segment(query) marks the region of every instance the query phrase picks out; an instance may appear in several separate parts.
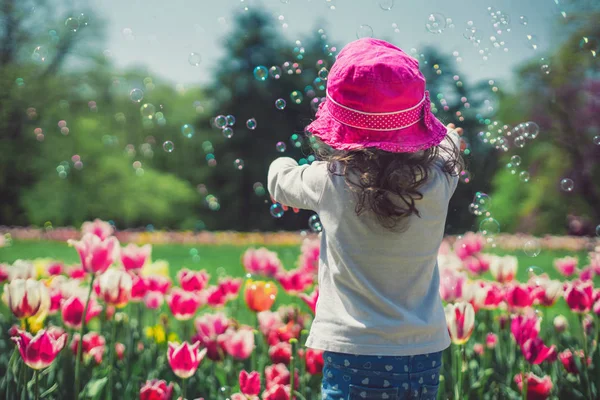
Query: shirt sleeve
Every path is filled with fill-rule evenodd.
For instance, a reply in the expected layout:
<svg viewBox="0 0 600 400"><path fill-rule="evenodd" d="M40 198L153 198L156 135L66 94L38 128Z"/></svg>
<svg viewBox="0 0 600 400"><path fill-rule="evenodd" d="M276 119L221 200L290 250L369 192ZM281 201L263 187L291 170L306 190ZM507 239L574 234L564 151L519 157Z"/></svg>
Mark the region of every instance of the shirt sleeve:
<svg viewBox="0 0 600 400"><path fill-rule="evenodd" d="M447 128L449 129L446 136L440 144L439 154L438 155L437 163L441 168L445 162L453 157L452 148L454 145L460 152L460 147L461 139L456 130Z"/></svg>
<svg viewBox="0 0 600 400"><path fill-rule="evenodd" d="M317 211L326 182L328 178L327 162L313 162L312 164L299 166L297 162L293 159L288 157L281 157L273 161L269 167L268 176L268 189L270 194L276 202L290 207Z"/></svg>

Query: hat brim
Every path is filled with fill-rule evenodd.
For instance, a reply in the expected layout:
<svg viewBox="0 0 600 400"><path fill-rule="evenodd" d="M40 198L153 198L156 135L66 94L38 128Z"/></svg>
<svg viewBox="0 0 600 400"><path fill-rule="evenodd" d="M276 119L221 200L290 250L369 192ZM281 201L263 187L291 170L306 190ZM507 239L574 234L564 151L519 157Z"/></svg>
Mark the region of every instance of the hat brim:
<svg viewBox="0 0 600 400"><path fill-rule="evenodd" d="M325 143L337 150L355 150L365 148L375 148L389 152L400 153L412 153L424 150L440 144L447 134L447 128L432 113L429 118L431 127L427 127L423 119L408 128L390 131L366 130L345 125L334 119L328 109L329 102L327 98L319 107L315 119L305 130L320 138Z"/></svg>

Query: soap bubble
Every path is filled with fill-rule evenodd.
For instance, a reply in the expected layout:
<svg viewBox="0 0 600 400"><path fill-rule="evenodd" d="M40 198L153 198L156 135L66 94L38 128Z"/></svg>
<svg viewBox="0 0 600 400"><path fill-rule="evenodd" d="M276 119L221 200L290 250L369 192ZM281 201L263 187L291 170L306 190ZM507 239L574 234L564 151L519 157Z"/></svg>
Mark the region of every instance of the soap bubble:
<svg viewBox="0 0 600 400"><path fill-rule="evenodd" d="M521 163L521 157L518 155L513 155L510 160L511 160L511 164L515 166L519 166Z"/></svg>
<svg viewBox="0 0 600 400"><path fill-rule="evenodd" d="M69 30L73 32L76 32L79 28L80 24L78 20L75 18L70 17L65 20L65 27Z"/></svg>
<svg viewBox="0 0 600 400"><path fill-rule="evenodd" d="M292 134L290 137L290 141L294 148L300 148L302 145L302 138L300 135L296 134Z"/></svg>
<svg viewBox="0 0 600 400"><path fill-rule="evenodd" d="M278 110L282 110L285 109L286 105L286 101L284 99L280 98L275 101L275 106Z"/></svg>
<svg viewBox="0 0 600 400"><path fill-rule="evenodd" d="M278 203L273 203L275 204L271 205L270 210L271 215L276 218L281 218L284 214L284 210L282 205Z"/></svg>
<svg viewBox="0 0 600 400"><path fill-rule="evenodd" d="M181 127L181 131L184 137L191 138L194 136L195 132L193 126L189 125L190 124L185 124Z"/></svg>
<svg viewBox="0 0 600 400"><path fill-rule="evenodd" d="M140 107L140 111L141 115L145 118L152 119L156 110L154 105L149 103L145 103Z"/></svg>
<svg viewBox="0 0 600 400"><path fill-rule="evenodd" d="M89 24L89 20L90 20L88 15L83 13L80 13L77 17L77 19L79 23L80 26L88 26Z"/></svg>
<svg viewBox="0 0 600 400"><path fill-rule="evenodd" d="M563 191L569 192L572 192L574 188L574 184L573 180L568 178L561 179L560 186Z"/></svg>
<svg viewBox="0 0 600 400"><path fill-rule="evenodd" d="M247 128L251 130L255 130L257 126L257 123L255 119L253 118L251 118L247 120L246 123Z"/></svg>
<svg viewBox="0 0 600 400"><path fill-rule="evenodd" d="M32 54L32 60L36 62L45 62L48 57L48 53L49 55L48 49L44 46L36 46Z"/></svg>
<svg viewBox="0 0 600 400"><path fill-rule="evenodd" d="M201 56L197 53L192 52L192 53L189 54L188 59L189 64L193 66L199 66L201 62Z"/></svg>
<svg viewBox="0 0 600 400"><path fill-rule="evenodd" d="M485 193L481 192L477 192L474 197L473 202L477 207L477 208L480 212L484 213L490 210L491 206L491 198Z"/></svg>
<svg viewBox="0 0 600 400"><path fill-rule="evenodd" d="M221 129L227 126L228 124L227 118L223 115L219 115L215 118L214 122L216 127Z"/></svg>
<svg viewBox="0 0 600 400"><path fill-rule="evenodd" d="M234 116L232 115L227 115L226 118L227 126L233 126L235 124L236 120Z"/></svg>
<svg viewBox="0 0 600 400"><path fill-rule="evenodd" d="M593 137L593 143L596 145L600 146L600 135L597 135Z"/></svg>
<svg viewBox="0 0 600 400"><path fill-rule="evenodd" d="M174 148L174 146L173 142L169 141L165 141L163 144L163 147L164 151L169 152L169 153L173 152Z"/></svg>
<svg viewBox="0 0 600 400"><path fill-rule="evenodd" d="M373 36L373 30L371 26L367 25L360 25L358 29L357 30L356 35L358 39L365 38L372 38Z"/></svg>
<svg viewBox="0 0 600 400"><path fill-rule="evenodd" d="M528 24L528 18L525 16L520 16L519 19L520 23L525 26Z"/></svg>
<svg viewBox="0 0 600 400"><path fill-rule="evenodd" d="M273 66L269 69L269 73L271 77L275 79L279 79L281 77L282 73L282 69L278 66Z"/></svg>
<svg viewBox="0 0 600 400"><path fill-rule="evenodd" d="M479 231L485 236L492 236L497 234L500 230L500 225L498 221L491 217L489 217L484 219L480 222Z"/></svg>
<svg viewBox="0 0 600 400"><path fill-rule="evenodd" d="M131 90L130 95L130 99L135 102L139 102L143 99L144 95L143 91L142 90L138 88L135 88Z"/></svg>
<svg viewBox="0 0 600 400"><path fill-rule="evenodd" d="M318 78L319 78L323 80L327 80L329 72L327 69L328 68L321 68L318 73Z"/></svg>
<svg viewBox="0 0 600 400"><path fill-rule="evenodd" d="M236 159L234 162L234 167L239 170L242 170L244 167L244 161L241 159Z"/></svg>
<svg viewBox="0 0 600 400"><path fill-rule="evenodd" d="M527 41L527 45L533 49L533 50L537 50L539 45L537 36L535 35L528 34L527 36L526 34Z"/></svg>
<svg viewBox="0 0 600 400"><path fill-rule="evenodd" d="M269 73L266 67L262 66L256 66L253 72L255 79L260 81L264 81L268 78L269 74Z"/></svg>
<svg viewBox="0 0 600 400"><path fill-rule="evenodd" d="M286 151L286 145L285 143L280 141L276 143L276 150L281 153Z"/></svg>
<svg viewBox="0 0 600 400"><path fill-rule="evenodd" d="M516 137L514 141L515 146L520 147L518 148L523 148L525 145L525 137L521 136L517 137Z"/></svg>
<svg viewBox="0 0 600 400"><path fill-rule="evenodd" d="M536 257L540 254L541 250L541 245L539 241L535 239L531 239L524 243L523 250L526 255L530 257Z"/></svg>
<svg viewBox="0 0 600 400"><path fill-rule="evenodd" d="M222 133L224 137L228 139L232 137L234 134L234 130L230 127L226 127L222 129Z"/></svg>
<svg viewBox="0 0 600 400"><path fill-rule="evenodd" d="M323 228L319 217L316 213L310 217L308 221L309 227L313 233L318 233L322 232Z"/></svg>
<svg viewBox="0 0 600 400"><path fill-rule="evenodd" d="M388 11L392 9L394 5L394 0L380 0L379 3L380 8L385 11Z"/></svg>
<svg viewBox="0 0 600 400"><path fill-rule="evenodd" d="M547 64L543 64L540 68L542 73L546 74L546 75L550 74L551 70L550 66Z"/></svg>
<svg viewBox="0 0 600 400"><path fill-rule="evenodd" d="M446 17L444 15L437 13L431 13L428 17L426 25L426 29L431 33L438 34L443 32L447 25Z"/></svg>
<svg viewBox="0 0 600 400"><path fill-rule="evenodd" d="M525 183L529 182L530 178L530 175L528 171L521 171L519 175L519 179L523 182Z"/></svg>
<svg viewBox="0 0 600 400"><path fill-rule="evenodd" d="M290 95L291 100L296 104L300 104L301 103L303 99L303 95L302 94L300 91L293 91Z"/></svg>
<svg viewBox="0 0 600 400"><path fill-rule="evenodd" d="M460 181L464 183L469 183L471 180L471 175L469 171L464 170L460 172L459 177Z"/></svg>

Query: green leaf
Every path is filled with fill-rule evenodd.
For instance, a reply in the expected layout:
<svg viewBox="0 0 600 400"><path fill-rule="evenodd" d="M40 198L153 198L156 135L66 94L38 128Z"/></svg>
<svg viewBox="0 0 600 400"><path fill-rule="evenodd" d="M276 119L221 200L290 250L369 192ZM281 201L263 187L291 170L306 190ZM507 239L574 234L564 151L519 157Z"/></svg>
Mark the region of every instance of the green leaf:
<svg viewBox="0 0 600 400"><path fill-rule="evenodd" d="M56 383L53 385L40 395L41 398L48 396L54 392L58 389L58 383Z"/></svg>
<svg viewBox="0 0 600 400"><path fill-rule="evenodd" d="M85 394L86 398L99 399L103 391L104 387L108 381L108 376L100 379L94 380L87 384L85 390Z"/></svg>

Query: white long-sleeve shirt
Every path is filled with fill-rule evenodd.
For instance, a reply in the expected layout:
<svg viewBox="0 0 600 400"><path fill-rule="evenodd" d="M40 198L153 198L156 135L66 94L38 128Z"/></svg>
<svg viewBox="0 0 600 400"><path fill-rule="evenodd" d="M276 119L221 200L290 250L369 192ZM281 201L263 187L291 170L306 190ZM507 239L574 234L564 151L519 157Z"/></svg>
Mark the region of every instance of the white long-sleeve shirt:
<svg viewBox="0 0 600 400"><path fill-rule="evenodd" d="M374 216L368 213L357 216L355 210L355 196L347 186L344 177L329 173L326 162L314 162L300 167L294 159L277 158L270 166L268 176L268 189L274 200L290 207L312 210L318 213L323 227L318 275L319 293L315 316L306 345L311 348L360 355L415 355L441 351L449 346L450 341L439 291L439 275L437 265L437 255L443 236L449 201L457 186L458 177L448 175L442 171L442 159L433 166L427 181L419 190L424 196L415 203L422 217L409 216L408 227L403 233L392 232L380 226ZM448 137L457 142L459 136L452 132Z"/></svg>

